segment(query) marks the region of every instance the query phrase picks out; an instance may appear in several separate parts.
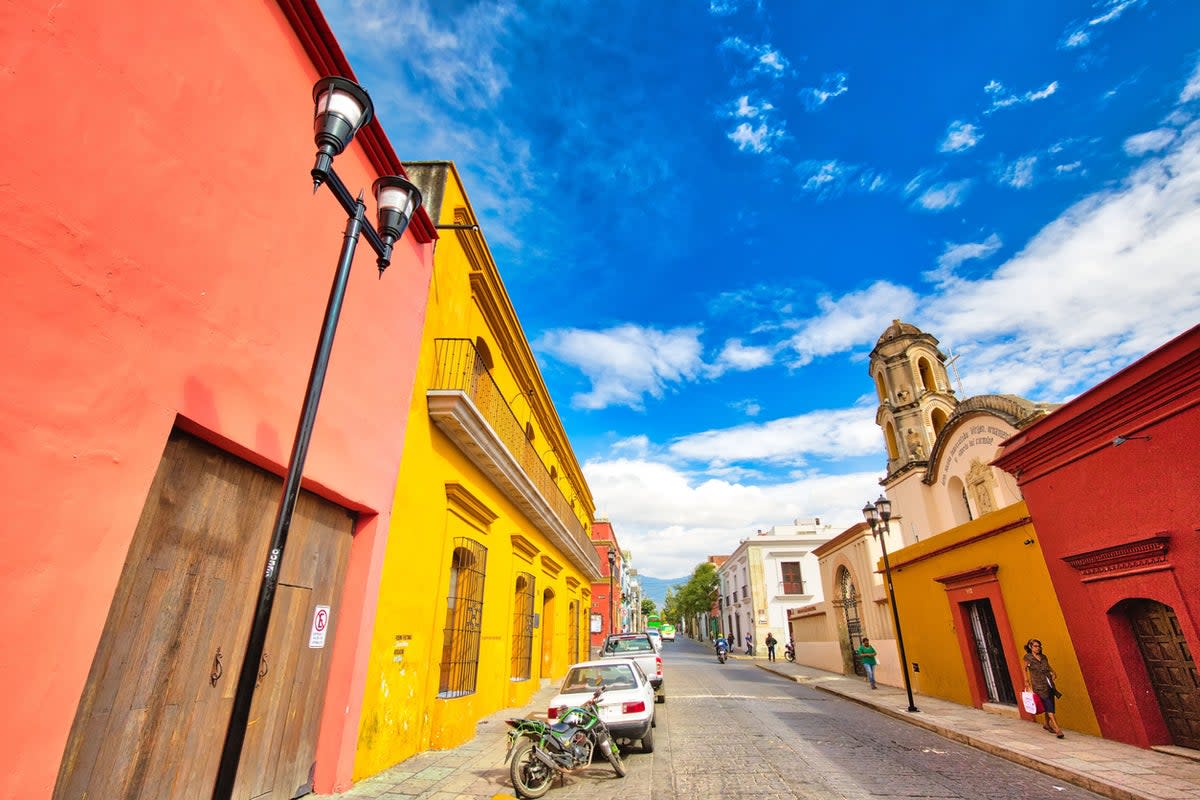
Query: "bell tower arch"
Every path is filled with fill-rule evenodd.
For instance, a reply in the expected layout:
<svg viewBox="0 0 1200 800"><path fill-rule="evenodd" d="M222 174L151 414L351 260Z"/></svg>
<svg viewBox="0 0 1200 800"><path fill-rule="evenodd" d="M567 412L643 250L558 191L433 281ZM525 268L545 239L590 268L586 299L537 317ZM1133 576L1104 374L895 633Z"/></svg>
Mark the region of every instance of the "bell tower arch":
<svg viewBox="0 0 1200 800"><path fill-rule="evenodd" d="M938 340L915 326L896 319L881 335L870 355L869 370L880 400L875 419L883 433L888 451L887 482L902 472L927 465L937 435L958 404L945 365L946 357L938 348Z"/></svg>

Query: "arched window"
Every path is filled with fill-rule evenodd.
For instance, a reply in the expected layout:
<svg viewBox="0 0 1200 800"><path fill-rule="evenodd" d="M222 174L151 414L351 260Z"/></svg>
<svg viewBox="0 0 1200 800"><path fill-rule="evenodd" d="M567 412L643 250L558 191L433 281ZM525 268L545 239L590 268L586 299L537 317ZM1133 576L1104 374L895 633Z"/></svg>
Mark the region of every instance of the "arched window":
<svg viewBox="0 0 1200 800"><path fill-rule="evenodd" d="M490 350L482 337L478 337L475 341L475 347L479 358L483 364L484 368L490 371L494 368L494 362Z"/></svg>
<svg viewBox="0 0 1200 800"><path fill-rule="evenodd" d="M885 438L889 459L894 459L898 458L899 452L894 426L890 420L885 424Z"/></svg>
<svg viewBox="0 0 1200 800"><path fill-rule="evenodd" d="M484 582L487 549L481 544L465 537L456 537L451 561L439 685L439 697L455 697L475 693L480 645Z"/></svg>
<svg viewBox="0 0 1200 800"><path fill-rule="evenodd" d="M881 371L874 376L874 378L878 397L881 403L886 402L888 398L886 392Z"/></svg>
<svg viewBox="0 0 1200 800"><path fill-rule="evenodd" d="M930 423L936 437L945 426L948 420L948 416L944 410L939 408L934 408L931 413L930 418Z"/></svg>
<svg viewBox="0 0 1200 800"><path fill-rule="evenodd" d="M937 391L937 386L932 366L928 358L922 357L918 361L918 368L921 384L926 392L933 392Z"/></svg>
<svg viewBox="0 0 1200 800"><path fill-rule="evenodd" d="M558 475L557 470L555 465L551 465L549 470L550 476L552 480L557 480Z"/></svg>
<svg viewBox="0 0 1200 800"><path fill-rule="evenodd" d="M525 435L528 442L533 442L535 438L535 432L531 422L527 422L525 428Z"/></svg>
<svg viewBox="0 0 1200 800"><path fill-rule="evenodd" d="M963 524L973 519L964 482L957 476L952 476L947 483L948 500L951 507L955 525Z"/></svg>
<svg viewBox="0 0 1200 800"><path fill-rule="evenodd" d="M514 603L512 655L510 677L515 680L528 680L531 676L531 664L533 633L535 577L528 573L519 573L515 581L514 596Z"/></svg>

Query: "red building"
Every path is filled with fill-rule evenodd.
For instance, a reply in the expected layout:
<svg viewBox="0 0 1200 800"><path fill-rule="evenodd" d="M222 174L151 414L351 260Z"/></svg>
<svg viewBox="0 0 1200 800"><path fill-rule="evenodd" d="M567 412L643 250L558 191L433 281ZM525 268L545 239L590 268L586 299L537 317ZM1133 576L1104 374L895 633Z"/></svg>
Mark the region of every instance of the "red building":
<svg viewBox="0 0 1200 800"><path fill-rule="evenodd" d="M1103 736L1141 746L1172 744L1200 750L1200 678L1192 653L1200 652L1200 425L1200 325L1173 340L1006 441L996 465L1016 476L1035 525Z"/></svg>
<svg viewBox="0 0 1200 800"><path fill-rule="evenodd" d="M0 461L6 496L5 553L0 562L0 599L7 617L0 670L6 701L0 729L0 797L210 797L281 488L347 217L328 190L313 196L313 84L323 75L353 76L313 0L236 3L42 3L12 0L0 28L6 105L18 115L0 130L6 173L0 193L0 292L5 296ZM358 248L285 555L241 764L237 796L291 796L306 785L325 791L349 786L380 572L431 270L433 227L421 211L401 241L382 281L365 240ZM376 121L336 159L335 168L353 192L404 169Z"/></svg>
<svg viewBox="0 0 1200 800"><path fill-rule="evenodd" d="M621 629L621 587L622 555L611 523L606 520L595 520L592 526L591 536L599 558L604 579L592 585L591 627L591 646L594 653L600 647L608 634ZM609 560L610 552L613 557L612 566Z"/></svg>

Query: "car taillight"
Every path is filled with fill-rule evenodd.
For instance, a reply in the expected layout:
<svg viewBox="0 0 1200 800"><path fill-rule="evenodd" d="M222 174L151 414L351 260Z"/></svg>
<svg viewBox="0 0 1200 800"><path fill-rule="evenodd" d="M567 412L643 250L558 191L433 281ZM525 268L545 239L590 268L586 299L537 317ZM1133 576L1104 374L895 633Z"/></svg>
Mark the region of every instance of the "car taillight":
<svg viewBox="0 0 1200 800"><path fill-rule="evenodd" d="M663 661L661 656L656 656L656 676L661 677L663 673Z"/></svg>
<svg viewBox="0 0 1200 800"><path fill-rule="evenodd" d="M644 701L639 701L635 702L622 703L622 713L640 713L645 711L646 707Z"/></svg>

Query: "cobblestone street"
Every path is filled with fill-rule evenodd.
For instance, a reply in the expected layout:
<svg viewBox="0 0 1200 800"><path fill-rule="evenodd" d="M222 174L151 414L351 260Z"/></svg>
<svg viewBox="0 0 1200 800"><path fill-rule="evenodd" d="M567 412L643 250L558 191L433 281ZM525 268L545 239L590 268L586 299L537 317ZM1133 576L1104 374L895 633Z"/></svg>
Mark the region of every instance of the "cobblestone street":
<svg viewBox="0 0 1200 800"><path fill-rule="evenodd" d="M847 699L760 669L756 661L740 657L720 666L705 646L682 638L666 647L667 702L659 706L654 753L641 753L636 746L625 747L628 776L619 780L607 763L599 763L556 782L547 797L595 800L698 800L702 798L749 797L782 800L829 798L1052 798L1074 800L1099 796L1062 780L942 736ZM337 797L440 800L460 800L513 796L504 762L504 716L498 715L481 724L477 739L453 751L423 753ZM540 713L553 690L544 689L521 714ZM1029 725L1029 737L1039 732Z"/></svg>

